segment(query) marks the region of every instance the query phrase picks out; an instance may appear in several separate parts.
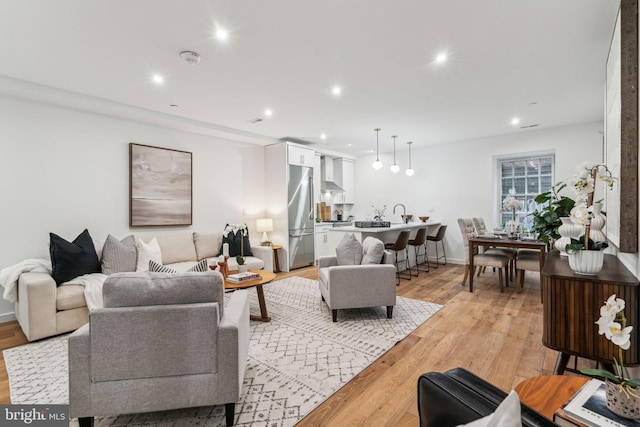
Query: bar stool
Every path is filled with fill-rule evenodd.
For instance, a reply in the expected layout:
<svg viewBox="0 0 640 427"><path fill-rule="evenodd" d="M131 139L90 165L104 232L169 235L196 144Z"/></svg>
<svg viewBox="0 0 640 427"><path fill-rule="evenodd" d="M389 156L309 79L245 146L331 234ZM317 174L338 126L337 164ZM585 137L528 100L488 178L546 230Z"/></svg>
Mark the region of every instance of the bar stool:
<svg viewBox="0 0 640 427"><path fill-rule="evenodd" d="M446 253L443 241L447 227L447 225L441 225L437 232L435 236L427 236L427 241L431 241L434 242L436 251L436 263L435 268L438 268L439 264L439 259L444 258L444 262L443 265L446 265L447 261L446 257ZM437 242L440 242L442 246L443 255L439 257L438 248Z"/></svg>
<svg viewBox="0 0 640 427"><path fill-rule="evenodd" d="M415 276L417 277L420 271L429 272L429 267L427 255L426 241L427 231L427 227L418 229L418 230L414 239L408 241L408 245L412 246L414 247L416 264L416 272ZM424 257L424 262L419 264L418 260L419 255ZM421 246L424 247L424 254L419 254L419 250ZM420 270L419 265L426 265L426 269ZM411 268L410 271L411 274Z"/></svg>
<svg viewBox="0 0 640 427"><path fill-rule="evenodd" d="M403 279L411 280L412 275L411 270L409 263L407 243L408 243L409 237L410 232L406 230L399 233L395 243L385 243L385 249L390 250L395 252L395 256L396 272L397 281L396 285L399 285L401 277ZM399 269L399 262L405 262L406 266L409 271L408 276L403 276ZM404 259L399 261L398 258L398 253L404 251Z"/></svg>

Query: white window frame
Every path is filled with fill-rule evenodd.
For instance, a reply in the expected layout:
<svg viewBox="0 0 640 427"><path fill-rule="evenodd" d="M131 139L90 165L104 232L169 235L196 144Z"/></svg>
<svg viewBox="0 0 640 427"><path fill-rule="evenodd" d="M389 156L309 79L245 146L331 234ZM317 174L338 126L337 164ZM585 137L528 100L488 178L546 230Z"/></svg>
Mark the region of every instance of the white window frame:
<svg viewBox="0 0 640 427"><path fill-rule="evenodd" d="M501 225L504 223L503 218L502 200L504 199L502 188L502 163L508 161L528 160L536 158L551 157L551 173L550 186L555 185L555 151L544 150L546 151L540 151L519 153L515 153L504 155L494 156L494 204L495 208L494 213L494 224ZM529 208L527 211L527 206L523 206L523 209L517 212L517 217L523 225L524 230L528 229L532 220L528 215L533 210L535 205L533 199L539 194L551 190L551 187L547 188L543 188L538 184L538 193L526 193L516 194L516 198L520 200L523 198L529 201ZM525 173L525 178L529 176ZM538 181L540 185L540 176Z"/></svg>

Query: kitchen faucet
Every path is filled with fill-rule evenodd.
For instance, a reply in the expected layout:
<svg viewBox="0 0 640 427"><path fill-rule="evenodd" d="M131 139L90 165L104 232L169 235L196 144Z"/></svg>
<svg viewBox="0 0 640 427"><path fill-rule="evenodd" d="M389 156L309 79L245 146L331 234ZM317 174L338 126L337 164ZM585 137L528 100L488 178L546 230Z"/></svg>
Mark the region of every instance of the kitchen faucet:
<svg viewBox="0 0 640 427"><path fill-rule="evenodd" d="M403 209L403 216L402 214L403 221L404 223L408 223L408 219L406 215L406 207L402 204L395 204L393 208L393 214L395 214L395 211L397 206L401 206Z"/></svg>

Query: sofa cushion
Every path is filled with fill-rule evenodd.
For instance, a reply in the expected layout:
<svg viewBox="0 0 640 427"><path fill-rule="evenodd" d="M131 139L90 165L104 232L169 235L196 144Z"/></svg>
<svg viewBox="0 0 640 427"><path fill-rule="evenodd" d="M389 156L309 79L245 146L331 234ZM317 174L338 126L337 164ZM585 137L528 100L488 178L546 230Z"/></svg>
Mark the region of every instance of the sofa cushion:
<svg viewBox="0 0 640 427"><path fill-rule="evenodd" d="M163 264L168 264L186 261L197 261L197 256L192 233L182 234L158 237L158 242L161 252Z"/></svg>
<svg viewBox="0 0 640 427"><path fill-rule="evenodd" d="M84 295L84 286L80 285L65 285L57 288L56 295L56 309L59 311L70 310L76 308L85 307L86 303Z"/></svg>
<svg viewBox="0 0 640 427"><path fill-rule="evenodd" d="M52 276L57 284L60 284L85 274L101 272L101 268L94 244L90 235L87 229L86 229L71 242L53 233L50 233L50 254L52 265Z"/></svg>
<svg viewBox="0 0 640 427"><path fill-rule="evenodd" d="M215 233L203 233L193 232L193 239L197 256L197 260L199 261L203 259L219 256L222 243L222 233L219 232Z"/></svg>
<svg viewBox="0 0 640 427"><path fill-rule="evenodd" d="M245 235L243 236L239 230L235 233L231 231L227 232L226 235L223 232L223 238L222 243L229 243L229 256L233 257L241 255L245 257L249 256L253 256L250 242L248 229L246 224L242 224L245 226ZM226 224L225 231L232 227L239 225L237 224L231 224L233 225ZM223 252L221 246L219 253Z"/></svg>
<svg viewBox="0 0 640 427"><path fill-rule="evenodd" d="M363 256L363 251L362 246L352 233L346 233L336 248L336 254L338 265L356 265L361 263Z"/></svg>
<svg viewBox="0 0 640 427"><path fill-rule="evenodd" d="M210 302L224 302L224 286L222 276L217 272L210 271L206 273L182 273L174 274L142 272L117 273L108 277L103 286L104 308L181 304L190 304ZM223 304L220 304L220 315L222 316Z"/></svg>
<svg viewBox="0 0 640 427"><path fill-rule="evenodd" d="M496 411L491 414L484 417L463 425L468 427L521 427L522 425L521 410L520 401L517 393L513 389L510 393L496 409Z"/></svg>
<svg viewBox="0 0 640 427"><path fill-rule="evenodd" d="M109 234L102 250L102 257L101 262L103 274L108 275L119 272L128 272L136 270L137 252L135 239L133 235L129 235L120 241L116 238Z"/></svg>
<svg viewBox="0 0 640 427"><path fill-rule="evenodd" d="M171 273L175 274L179 272L178 271L164 265L158 263L150 259L149 264L149 271L152 272L167 273ZM205 272L209 270L208 263L206 259L200 261L185 271L188 272Z"/></svg>
<svg viewBox="0 0 640 427"><path fill-rule="evenodd" d="M136 271L139 272L148 271L149 265L149 261L153 260L159 263L162 263L162 256L160 247L156 238L154 238L148 243L146 243L140 239L136 239L137 256L137 260Z"/></svg>
<svg viewBox="0 0 640 427"><path fill-rule="evenodd" d="M384 253L384 243L380 240L376 238L370 236L366 237L362 244L363 252L363 257L361 263L362 265L369 264L380 264L382 261Z"/></svg>

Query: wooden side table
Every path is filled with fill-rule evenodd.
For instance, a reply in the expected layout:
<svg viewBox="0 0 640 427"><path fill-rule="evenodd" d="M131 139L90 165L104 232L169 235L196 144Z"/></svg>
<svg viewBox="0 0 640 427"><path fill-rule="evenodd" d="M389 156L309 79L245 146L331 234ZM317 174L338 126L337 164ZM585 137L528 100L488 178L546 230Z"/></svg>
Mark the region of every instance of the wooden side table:
<svg viewBox="0 0 640 427"><path fill-rule="evenodd" d="M553 421L553 414L559 408L581 388L590 379L582 377L578 377L557 375L545 375L531 378L523 381L516 386L515 390L518 394L520 401L549 419Z"/></svg>
<svg viewBox="0 0 640 427"><path fill-rule="evenodd" d="M279 273L280 271L279 263L278 250L282 248L282 246L280 245L273 245L272 243L271 247L273 251L274 263L274 273Z"/></svg>

